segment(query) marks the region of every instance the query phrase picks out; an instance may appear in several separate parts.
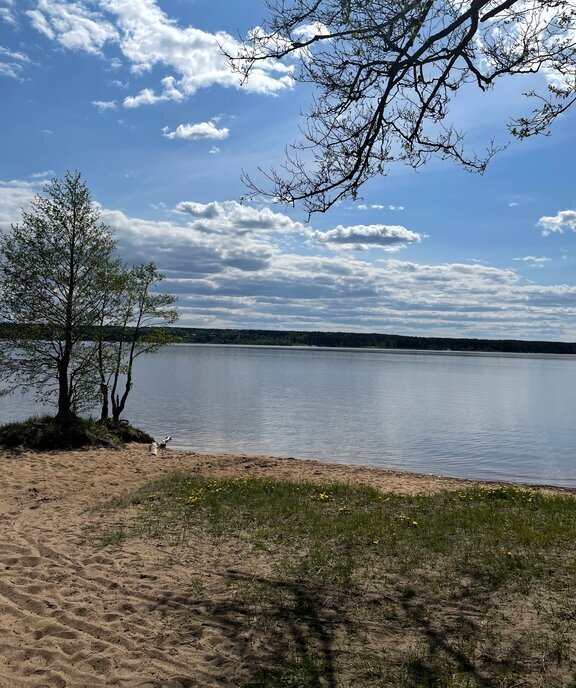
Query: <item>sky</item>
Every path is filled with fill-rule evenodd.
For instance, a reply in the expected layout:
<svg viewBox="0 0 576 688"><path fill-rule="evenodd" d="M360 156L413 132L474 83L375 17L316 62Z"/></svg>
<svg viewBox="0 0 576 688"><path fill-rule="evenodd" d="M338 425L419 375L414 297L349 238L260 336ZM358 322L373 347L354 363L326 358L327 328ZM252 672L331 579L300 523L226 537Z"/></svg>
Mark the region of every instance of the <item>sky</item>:
<svg viewBox="0 0 576 688"><path fill-rule="evenodd" d="M468 173L452 162L434 160L418 171L396 165L387 176L369 181L356 201L342 201L326 213L307 218L302 209L270 204L264 199L243 203L242 170L259 180L258 168L280 167L286 146L296 139L312 94L310 87L294 82L292 64L264 64L243 85L225 60L222 47L231 52L267 12L260 0L0 0L0 231L7 231L49 178L62 177L67 170L81 170L104 221L115 233L122 258L129 264L154 261L166 278L161 289L177 295L182 325L193 327L376 332L427 336L576 341L576 111L568 111L554 124L550 136L511 142L505 124L527 108L521 93L542 82L543 76L506 80L487 95L468 89L456 95L449 112L456 125L466 131L470 146L481 150L493 140L505 147L482 176Z"/></svg>

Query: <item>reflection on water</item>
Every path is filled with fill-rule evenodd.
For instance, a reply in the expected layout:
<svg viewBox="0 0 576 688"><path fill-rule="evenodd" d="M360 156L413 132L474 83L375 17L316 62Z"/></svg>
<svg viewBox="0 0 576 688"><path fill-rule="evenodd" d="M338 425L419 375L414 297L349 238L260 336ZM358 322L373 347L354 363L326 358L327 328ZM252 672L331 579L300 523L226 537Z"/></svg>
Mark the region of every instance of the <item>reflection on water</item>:
<svg viewBox="0 0 576 688"><path fill-rule="evenodd" d="M136 385L125 414L130 421L156 435L173 434L174 446L208 452L261 453L362 464L447 475L576 486L573 428L575 418L576 356L499 355L299 348L184 345L169 347L137 361ZM29 399L19 398L0 399L1 421L28 416L33 407Z"/></svg>

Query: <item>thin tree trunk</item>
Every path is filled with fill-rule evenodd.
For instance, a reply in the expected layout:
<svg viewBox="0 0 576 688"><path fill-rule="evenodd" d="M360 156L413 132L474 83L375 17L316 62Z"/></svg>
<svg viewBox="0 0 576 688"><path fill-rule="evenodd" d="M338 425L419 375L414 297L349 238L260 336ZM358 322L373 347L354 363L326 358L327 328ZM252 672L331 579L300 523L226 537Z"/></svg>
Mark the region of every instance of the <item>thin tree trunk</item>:
<svg viewBox="0 0 576 688"><path fill-rule="evenodd" d="M59 374L59 383L58 406L58 410L56 416L57 418L64 419L68 418L72 415L70 406L70 402L68 388L67 373L60 371Z"/></svg>
<svg viewBox="0 0 576 688"><path fill-rule="evenodd" d="M68 376L69 361L70 357L69 353L65 351L62 359L59 363L58 378L59 387L58 394L58 409L56 417L65 421L74 415L71 408L70 390Z"/></svg>
<svg viewBox="0 0 576 688"><path fill-rule="evenodd" d="M122 413L124 410L128 396L132 386L132 366L130 365L127 375L125 387L122 396L116 395L116 399L113 402L113 421L118 422Z"/></svg>
<svg viewBox="0 0 576 688"><path fill-rule="evenodd" d="M56 417L63 420L67 420L73 416L71 405L71 397L70 382L68 377L73 345L73 309L75 289L75 254L76 232L76 207L73 208L72 233L69 244L70 248L70 252L68 260L68 287L66 297L66 301L64 331L64 350L59 365L58 373L59 387L58 410Z"/></svg>
<svg viewBox="0 0 576 688"><path fill-rule="evenodd" d="M101 415L100 420L105 421L109 419L109 412L108 389L108 385L103 382L101 382L100 388L102 400L101 411Z"/></svg>

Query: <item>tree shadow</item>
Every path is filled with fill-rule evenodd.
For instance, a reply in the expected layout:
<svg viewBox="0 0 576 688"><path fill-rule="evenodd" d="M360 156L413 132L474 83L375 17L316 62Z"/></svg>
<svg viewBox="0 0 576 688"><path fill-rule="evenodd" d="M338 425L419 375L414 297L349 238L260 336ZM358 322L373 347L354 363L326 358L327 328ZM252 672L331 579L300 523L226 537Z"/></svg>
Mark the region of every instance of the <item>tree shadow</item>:
<svg viewBox="0 0 576 688"><path fill-rule="evenodd" d="M209 679L219 686L237 686L243 688L336 688L340 685L392 685L404 688L435 688L452 685L491 688L517 684L501 682L519 676L527 666L517 660L522 655L518 637L512 637L506 648L495 645L494 638L484 637L477 623L489 606L493 588L471 597L465 605L455 607L440 599L430 602L419 596L405 594L398 587L385 596L389 607L397 613L393 629L381 615L372 622L377 641L368 646L358 637L362 627L349 605L341 602L326 587L307 582L253 575L234 570L220 573L231 590L225 599L211 599L192 594L164 593L152 611L161 610L178 632L172 640L184 644L196 644L199 655L209 666ZM406 638L422 648L413 654L397 646ZM353 671L363 665L373 664L374 676L355 675ZM353 639L349 647L342 644L343 636ZM184 686L191 677L180 677L180 685ZM205 638L212 638L212 644L202 645ZM483 652L475 656L481 641ZM364 598L362 603L365 607L371 600ZM347 596L350 590L341 590Z"/></svg>
<svg viewBox="0 0 576 688"><path fill-rule="evenodd" d="M427 641L428 649L428 657L421 656L410 661L407 667L415 685L422 686L440 686L445 684L446 676L446 666L441 667L435 666L434 658L444 655L450 659L457 672L464 674L475 681L473 685L479 688L495 688L496 684L485 677L471 661L469 657L462 651L454 647L450 640L450 631L443 632L433 627L429 619L429 610L423 603L414 601L411 597L401 596L399 602L409 623L417 628ZM464 615L457 620L464 621Z"/></svg>
<svg viewBox="0 0 576 688"><path fill-rule="evenodd" d="M334 642L334 629L349 623L344 613L337 609L328 609L322 599L321 591L305 583L284 581L230 571L224 574L229 585L240 585L247 594L235 595L224 601L213 601L193 595L168 593L161 595L150 611L162 611L177 630L178 642L184 644L197 644L214 671L210 677L220 685L236 685L246 688L272 688L276 686L295 688L337 688ZM234 682L230 684L230 662L233 658L239 670ZM202 637L214 636L214 645L205 651L202 647ZM226 657L227 668L219 669L218 653ZM178 680L182 686L193 677L180 676Z"/></svg>

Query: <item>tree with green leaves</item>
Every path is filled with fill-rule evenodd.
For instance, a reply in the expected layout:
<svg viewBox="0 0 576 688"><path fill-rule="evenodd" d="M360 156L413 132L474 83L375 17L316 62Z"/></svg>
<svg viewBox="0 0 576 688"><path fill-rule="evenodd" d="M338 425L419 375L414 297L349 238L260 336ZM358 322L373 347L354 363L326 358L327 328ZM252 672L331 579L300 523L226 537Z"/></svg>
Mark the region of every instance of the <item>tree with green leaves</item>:
<svg viewBox="0 0 576 688"><path fill-rule="evenodd" d="M302 128L302 139L289 148L281 170L264 171L263 185L245 175L249 196L263 194L289 204L302 203L309 213L324 212L343 198L356 198L363 183L376 176L385 175L396 161L418 169L434 156L454 160L470 171L482 172L499 147L492 142L481 155L465 146L465 134L450 121L449 106L459 90L475 87L485 92L505 78L538 73L526 93L531 111L510 114L509 133L520 139L549 131L551 124L576 102L576 4L574 0L331 0L265 0L270 14L263 26L253 30L241 53L230 58L245 78L261 61L295 59L295 79L315 87L315 97Z"/></svg>
<svg viewBox="0 0 576 688"><path fill-rule="evenodd" d="M97 363L102 405L101 420L106 422L111 416L112 422L118 422L125 408L128 397L133 387L133 373L135 360L143 354L156 351L162 346L174 340L167 327L177 321L179 314L174 308L175 296L163 293L152 293L154 289L163 278L153 262L126 270L119 269L113 270L108 281L110 288L102 312L101 325L112 325L114 332L113 342L104 338L104 328L99 329Z"/></svg>
<svg viewBox="0 0 576 688"><path fill-rule="evenodd" d="M95 402L98 390L93 372L96 344L86 340L101 316L107 292L106 277L115 261L115 241L108 227L101 222L87 185L79 172L68 172L63 178L51 180L35 198L28 211L23 210L21 222L12 226L11 231L0 236L0 320L12 326L8 337L0 343L0 377L5 384L4 394L16 389L33 390L40 401L57 400L57 419L68 420Z"/></svg>

